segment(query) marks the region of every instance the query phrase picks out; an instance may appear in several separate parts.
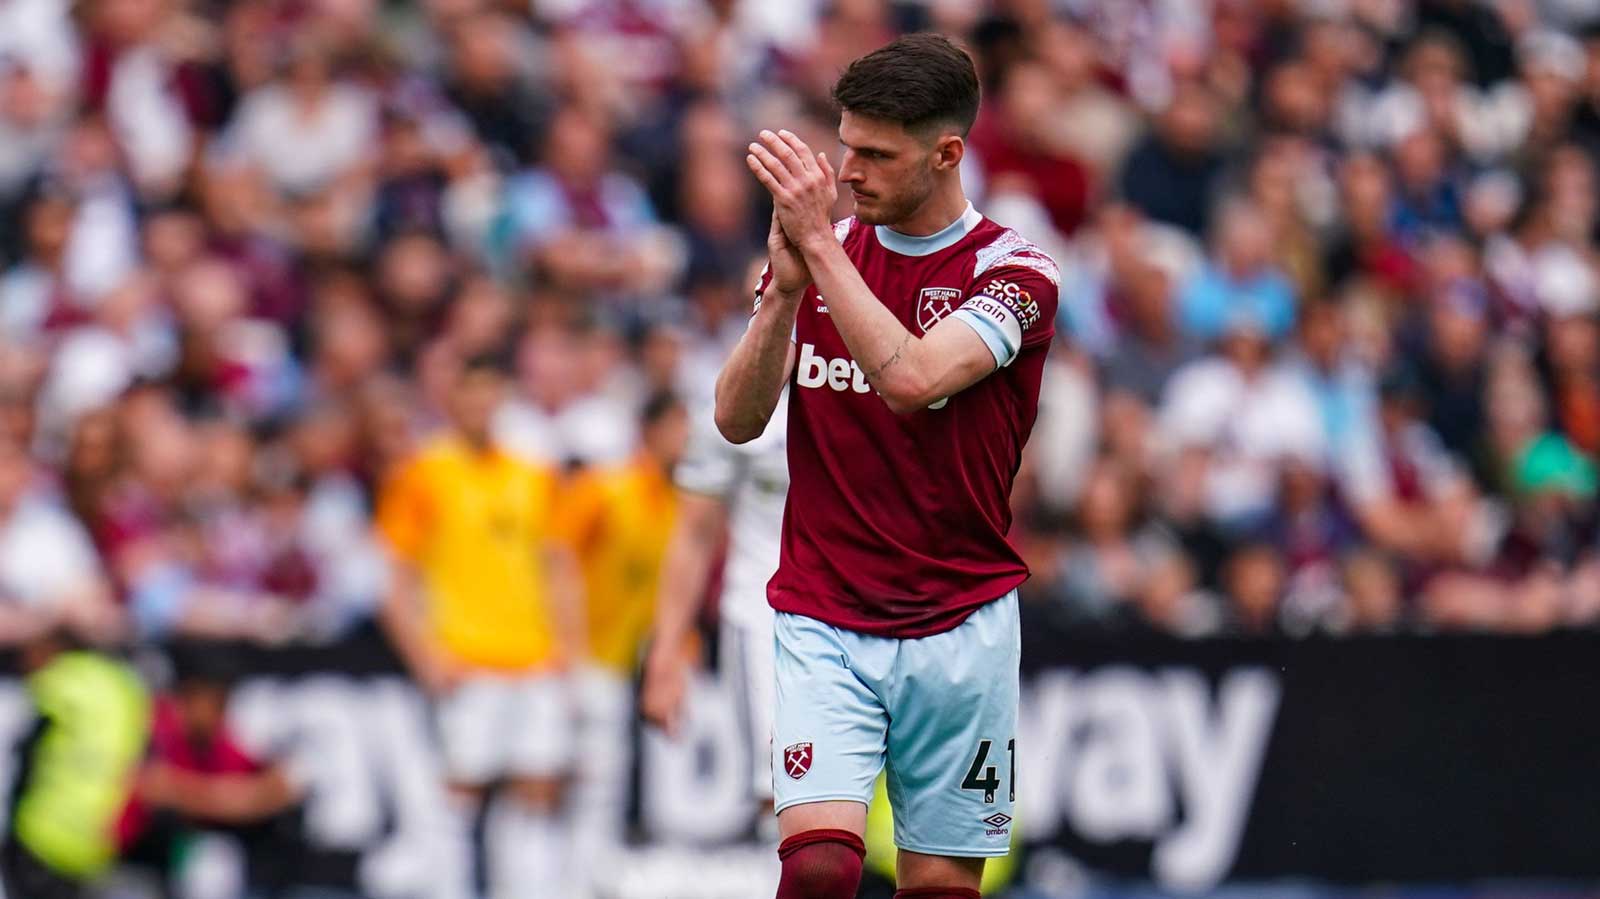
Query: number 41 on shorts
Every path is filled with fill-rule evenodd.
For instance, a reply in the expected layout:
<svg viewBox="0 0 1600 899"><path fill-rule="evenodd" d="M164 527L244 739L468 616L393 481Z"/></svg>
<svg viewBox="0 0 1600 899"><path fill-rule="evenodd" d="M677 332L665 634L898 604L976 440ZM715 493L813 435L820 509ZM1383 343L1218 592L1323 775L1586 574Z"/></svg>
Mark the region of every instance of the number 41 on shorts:
<svg viewBox="0 0 1600 899"><path fill-rule="evenodd" d="M986 764L994 741L985 739L979 741L975 755L961 784L963 790L983 790L985 803L994 804L1000 784L996 766ZM1008 795L1009 801L1015 802L1015 786L1016 772L1015 739L1007 741L1007 751L1009 758Z"/></svg>

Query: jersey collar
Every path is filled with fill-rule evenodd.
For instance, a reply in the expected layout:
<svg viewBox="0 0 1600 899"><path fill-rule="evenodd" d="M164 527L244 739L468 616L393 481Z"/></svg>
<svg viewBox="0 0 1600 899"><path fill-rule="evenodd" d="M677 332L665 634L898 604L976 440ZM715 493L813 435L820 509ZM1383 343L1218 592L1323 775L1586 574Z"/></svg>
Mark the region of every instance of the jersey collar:
<svg viewBox="0 0 1600 899"><path fill-rule="evenodd" d="M910 256L926 256L950 247L967 235L981 222L983 217L969 201L963 215L943 229L931 235L923 236L913 236L903 234L883 225L875 226L875 235L883 247L899 254Z"/></svg>

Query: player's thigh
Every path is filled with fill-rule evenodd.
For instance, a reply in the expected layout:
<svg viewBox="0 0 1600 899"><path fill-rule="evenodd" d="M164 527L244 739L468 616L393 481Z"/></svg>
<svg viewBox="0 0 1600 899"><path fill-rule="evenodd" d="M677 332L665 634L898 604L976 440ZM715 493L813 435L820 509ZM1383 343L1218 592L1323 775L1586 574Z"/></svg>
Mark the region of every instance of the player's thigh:
<svg viewBox="0 0 1600 899"><path fill-rule="evenodd" d="M503 739L507 742L507 775L518 780L556 780L568 773L573 763L575 725L569 680L557 674L541 672L520 677L514 681L513 700Z"/></svg>
<svg viewBox="0 0 1600 899"><path fill-rule="evenodd" d="M869 682L875 665L886 673L891 655L871 659L873 646L864 649L853 636L803 615L779 614L774 629L775 704L771 758L776 811L804 804L841 800L866 805L872 796L874 783L883 766L889 722L887 709Z"/></svg>
<svg viewBox="0 0 1600 899"><path fill-rule="evenodd" d="M775 700L774 638L770 623L764 628L725 621L721 633L722 671L726 672L729 687L737 696L742 727L748 746L754 795L760 800L771 800L773 791L771 761L773 738L773 707Z"/></svg>
<svg viewBox="0 0 1600 899"><path fill-rule="evenodd" d="M441 741L447 777L452 783L472 787L481 787L500 777L506 770L506 723L516 704L511 682L498 676L486 675L468 678L438 700L435 716Z"/></svg>
<svg viewBox="0 0 1600 899"><path fill-rule="evenodd" d="M979 609L954 631L903 643L895 675L898 687L892 707L888 757L888 791L893 809L897 847L924 855L963 858L999 857L1008 854L1015 793L1016 747L1014 742L1019 686L1020 637L1016 596L1014 592Z"/></svg>
<svg viewBox="0 0 1600 899"><path fill-rule="evenodd" d="M779 837L783 839L812 830L825 829L845 830L862 837L865 833L868 808L866 804L851 800L830 800L791 806L778 813Z"/></svg>
<svg viewBox="0 0 1600 899"><path fill-rule="evenodd" d="M932 887L952 887L974 889L980 888L986 857L957 857L929 855L902 849L897 855L896 866L896 881L898 888L913 889Z"/></svg>

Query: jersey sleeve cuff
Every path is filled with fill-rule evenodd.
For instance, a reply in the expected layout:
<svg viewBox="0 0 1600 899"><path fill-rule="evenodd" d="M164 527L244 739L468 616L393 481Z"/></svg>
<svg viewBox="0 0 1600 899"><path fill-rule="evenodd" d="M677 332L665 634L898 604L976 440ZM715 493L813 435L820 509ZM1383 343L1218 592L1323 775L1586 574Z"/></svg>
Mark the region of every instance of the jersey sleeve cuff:
<svg viewBox="0 0 1600 899"><path fill-rule="evenodd" d="M1017 348L1012 346L1001 329L997 324L975 311L967 308L958 308L952 317L970 326L993 354L997 369L1010 364L1017 354Z"/></svg>

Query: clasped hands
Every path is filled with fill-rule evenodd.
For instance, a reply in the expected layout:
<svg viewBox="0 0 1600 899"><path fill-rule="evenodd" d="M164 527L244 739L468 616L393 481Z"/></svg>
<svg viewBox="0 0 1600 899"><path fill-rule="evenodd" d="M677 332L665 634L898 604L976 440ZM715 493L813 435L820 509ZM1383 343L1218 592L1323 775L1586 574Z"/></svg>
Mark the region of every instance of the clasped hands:
<svg viewBox="0 0 1600 899"><path fill-rule="evenodd" d="M761 130L756 141L748 145L747 165L773 198L775 222L794 249L803 254L812 248L834 242L830 212L838 194L835 173L824 153L814 153L798 136L787 130Z"/></svg>

